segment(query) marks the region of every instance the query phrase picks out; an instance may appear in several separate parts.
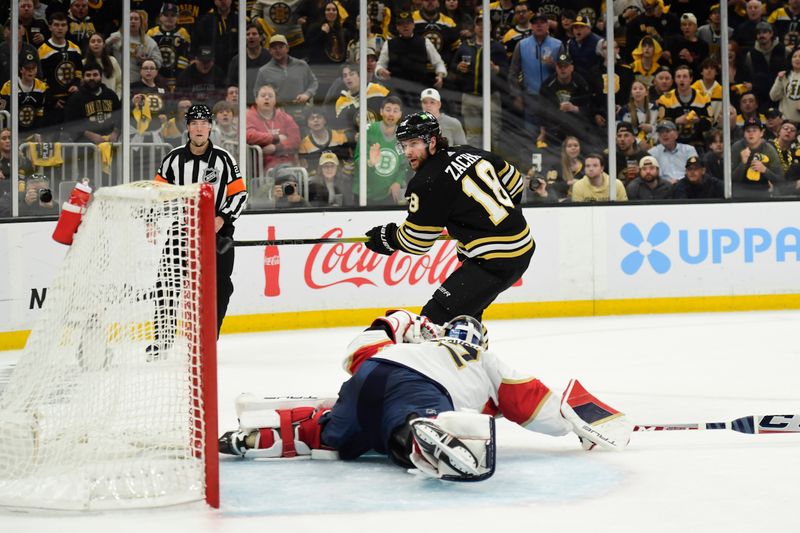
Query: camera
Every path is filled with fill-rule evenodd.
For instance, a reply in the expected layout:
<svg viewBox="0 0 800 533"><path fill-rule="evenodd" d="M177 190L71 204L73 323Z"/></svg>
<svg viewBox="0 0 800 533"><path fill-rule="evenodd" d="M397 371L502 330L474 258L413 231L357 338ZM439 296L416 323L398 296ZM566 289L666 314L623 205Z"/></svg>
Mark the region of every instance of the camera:
<svg viewBox="0 0 800 533"><path fill-rule="evenodd" d="M283 184L282 188L284 196L290 196L294 195L296 191L296 187L293 183L289 182Z"/></svg>
<svg viewBox="0 0 800 533"><path fill-rule="evenodd" d="M52 191L48 188L43 188L38 191L38 196L39 202L43 203L47 203L51 202L53 198Z"/></svg>

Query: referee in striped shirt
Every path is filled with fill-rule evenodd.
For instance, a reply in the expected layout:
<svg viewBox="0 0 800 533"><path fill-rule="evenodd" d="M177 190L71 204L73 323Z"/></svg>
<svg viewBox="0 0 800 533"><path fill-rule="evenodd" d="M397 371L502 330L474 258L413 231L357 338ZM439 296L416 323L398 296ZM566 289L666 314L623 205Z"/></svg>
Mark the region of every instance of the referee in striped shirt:
<svg viewBox="0 0 800 533"><path fill-rule="evenodd" d="M177 185L183 185L204 182L212 185L215 192L215 229L219 238L224 237L228 242L232 241L234 230L234 223L246 206L248 194L238 166L229 152L212 144L209 138L212 126L212 112L207 105L191 105L185 116L188 131L189 141L186 145L174 149L163 159L154 180ZM225 250L217 249L217 311L218 333L224 318L233 289L231 278L234 262L234 248L230 246ZM156 344L160 340L157 331ZM157 345L154 349L165 348Z"/></svg>

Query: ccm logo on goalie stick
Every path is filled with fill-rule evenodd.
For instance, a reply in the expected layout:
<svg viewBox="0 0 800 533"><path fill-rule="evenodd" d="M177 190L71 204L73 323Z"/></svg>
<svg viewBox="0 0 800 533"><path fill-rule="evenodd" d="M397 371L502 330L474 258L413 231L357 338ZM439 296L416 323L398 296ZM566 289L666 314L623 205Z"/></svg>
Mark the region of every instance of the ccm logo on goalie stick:
<svg viewBox="0 0 800 533"><path fill-rule="evenodd" d="M796 415L768 415L760 418L759 427L762 433L770 432L770 429L780 433L787 430L794 431L800 431L800 418Z"/></svg>

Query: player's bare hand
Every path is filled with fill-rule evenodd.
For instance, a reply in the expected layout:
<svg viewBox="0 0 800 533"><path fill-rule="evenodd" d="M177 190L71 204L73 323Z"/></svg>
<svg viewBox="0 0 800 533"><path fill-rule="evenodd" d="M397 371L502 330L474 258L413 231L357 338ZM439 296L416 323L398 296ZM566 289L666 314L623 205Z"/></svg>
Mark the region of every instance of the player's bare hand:
<svg viewBox="0 0 800 533"><path fill-rule="evenodd" d="M214 221L215 227L215 233L219 231L222 227L224 224L224 220L221 216L216 216Z"/></svg>

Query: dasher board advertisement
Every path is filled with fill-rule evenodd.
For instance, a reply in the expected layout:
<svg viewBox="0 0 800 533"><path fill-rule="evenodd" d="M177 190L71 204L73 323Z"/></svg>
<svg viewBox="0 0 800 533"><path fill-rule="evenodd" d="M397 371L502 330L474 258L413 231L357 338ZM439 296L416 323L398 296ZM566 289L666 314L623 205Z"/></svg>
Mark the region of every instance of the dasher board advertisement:
<svg viewBox="0 0 800 533"><path fill-rule="evenodd" d="M497 301L519 317L666 311L659 298L693 302L681 310L720 310L705 305L715 297L751 302L735 308L779 309L800 307L797 267L800 260L800 202L644 206L628 205L525 209L525 213L537 246L531 265L518 283L501 294ZM407 307L420 309L450 272L459 266L453 241L440 241L423 257L399 253L390 257L373 254L361 243L237 248L233 281L235 287L225 323L246 322L250 316L310 312L307 322L313 328L315 313L342 310ZM0 333L30 330L41 306L46 304L46 291L68 248L51 240L55 222L0 224L0 269ZM295 239L363 236L372 226L405 220L404 210L372 212L321 212L244 215L237 221L236 240ZM637 308L620 306L620 302L644 302ZM337 313L326 313L330 318L326 325L334 324Z"/></svg>

